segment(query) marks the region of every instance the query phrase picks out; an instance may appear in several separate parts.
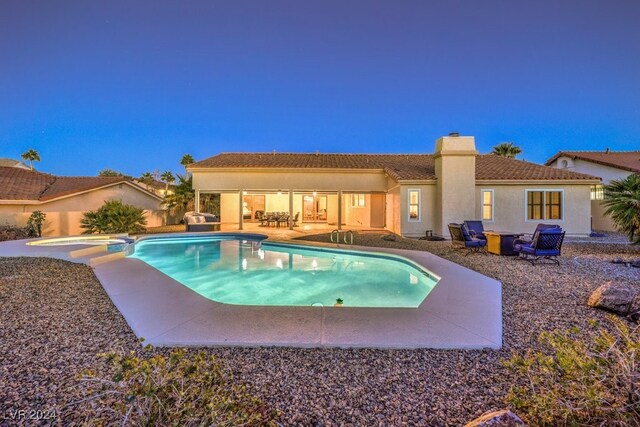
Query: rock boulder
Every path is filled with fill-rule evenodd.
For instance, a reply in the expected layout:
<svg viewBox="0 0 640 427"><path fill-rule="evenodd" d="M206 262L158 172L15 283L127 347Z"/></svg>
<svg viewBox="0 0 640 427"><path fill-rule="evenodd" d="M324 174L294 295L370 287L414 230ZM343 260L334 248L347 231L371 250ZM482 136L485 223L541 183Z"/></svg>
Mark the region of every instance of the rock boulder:
<svg viewBox="0 0 640 427"><path fill-rule="evenodd" d="M526 424L514 413L508 410L499 410L501 411L490 412L483 415L466 424L465 427L513 427L526 426Z"/></svg>
<svg viewBox="0 0 640 427"><path fill-rule="evenodd" d="M624 316L628 315L635 299L638 293L630 286L623 284L611 282L607 282L596 289L589 298L588 302L588 306L604 309L615 313Z"/></svg>

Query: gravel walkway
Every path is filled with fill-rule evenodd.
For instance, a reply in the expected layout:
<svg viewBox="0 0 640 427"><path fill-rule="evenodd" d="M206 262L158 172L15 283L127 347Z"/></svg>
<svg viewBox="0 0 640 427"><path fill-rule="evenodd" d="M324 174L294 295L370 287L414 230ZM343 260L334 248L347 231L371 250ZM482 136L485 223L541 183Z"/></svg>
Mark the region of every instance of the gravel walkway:
<svg viewBox="0 0 640 427"><path fill-rule="evenodd" d="M228 364L238 380L247 383L251 390L283 413L282 422L286 425L435 425L459 425L488 410L504 407L503 396L515 381L499 362L513 353L535 346L540 331L575 326L583 329L582 338L588 340L593 331L588 324L589 319L605 320L609 315L586 307L585 302L591 291L606 280L619 280L640 288L640 269L609 263L612 258L640 259L640 248L616 243L565 243L561 266L545 265L533 267L528 263L514 261L510 258L476 254L468 255L452 251L449 243L401 239L395 242L383 241L378 234L356 234L355 244L426 250L503 281L504 347L501 351L324 349L257 348L225 348L209 350ZM106 295L88 267L50 259L0 258L0 407L2 416L15 409L56 409L63 424L83 423L86 414L74 409L61 409L65 403L81 394L73 377L85 368L105 369L95 354L115 349L141 351L135 337ZM328 234L305 238L328 242Z"/></svg>

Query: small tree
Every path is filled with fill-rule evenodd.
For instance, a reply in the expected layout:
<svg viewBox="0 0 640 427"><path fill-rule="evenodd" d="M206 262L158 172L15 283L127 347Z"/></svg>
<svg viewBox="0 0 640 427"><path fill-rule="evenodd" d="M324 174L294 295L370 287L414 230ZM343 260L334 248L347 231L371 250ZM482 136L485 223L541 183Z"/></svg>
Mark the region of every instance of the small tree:
<svg viewBox="0 0 640 427"><path fill-rule="evenodd" d="M33 162L35 161L39 161L41 160L39 155L37 151L33 149L29 149L29 150L22 154L21 156L23 160L29 161L30 165L30 169L33 170Z"/></svg>
<svg viewBox="0 0 640 427"><path fill-rule="evenodd" d="M98 172L98 176L101 177L115 177L124 176L123 174L117 171L107 168L105 168Z"/></svg>
<svg viewBox="0 0 640 427"><path fill-rule="evenodd" d="M632 174L625 179L619 180L614 180L609 184L604 186L604 190L607 197L603 203L607 208L605 214L610 216L616 227L620 231L626 233L633 244L640 244L640 174Z"/></svg>
<svg viewBox="0 0 640 427"><path fill-rule="evenodd" d="M97 210L84 213L84 217L81 221L81 228L86 229L82 234L105 233L140 233L145 231L146 220L143 209L131 205L125 204L119 200L105 201L105 203Z"/></svg>
<svg viewBox="0 0 640 427"><path fill-rule="evenodd" d="M187 173L187 166L195 161L193 157L189 154L185 154L182 158L180 163L185 167L185 173Z"/></svg>
<svg viewBox="0 0 640 427"><path fill-rule="evenodd" d="M515 145L511 142L503 142L493 147L492 153L497 155L510 158L514 158L522 152L521 148Z"/></svg>
<svg viewBox="0 0 640 427"><path fill-rule="evenodd" d="M27 222L27 226L26 227L29 237L42 237L42 226L47 215L41 211L37 210L32 212Z"/></svg>
<svg viewBox="0 0 640 427"><path fill-rule="evenodd" d="M195 200L195 193L192 187L192 177L185 177L178 174L179 183L175 188L174 194L165 196L164 204L171 214L174 215L181 214L189 210L195 210L194 202Z"/></svg>
<svg viewBox="0 0 640 427"><path fill-rule="evenodd" d="M162 173L161 177L162 179L165 183L165 195L168 193L169 185L175 182L175 177L172 172L168 171L166 171Z"/></svg>
<svg viewBox="0 0 640 427"><path fill-rule="evenodd" d="M150 186L155 180L152 173L148 172L144 172L139 179L139 181L145 184L148 191L150 188Z"/></svg>

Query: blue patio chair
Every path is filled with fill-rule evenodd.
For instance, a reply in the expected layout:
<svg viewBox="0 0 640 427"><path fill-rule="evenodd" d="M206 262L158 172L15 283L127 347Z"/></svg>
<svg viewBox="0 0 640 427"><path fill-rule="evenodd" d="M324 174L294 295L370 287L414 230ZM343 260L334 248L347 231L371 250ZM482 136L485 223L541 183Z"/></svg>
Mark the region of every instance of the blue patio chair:
<svg viewBox="0 0 640 427"><path fill-rule="evenodd" d="M477 238L472 236L467 228L464 224L449 223L448 225L454 249L466 249L470 251L478 252L483 251L486 255L486 240Z"/></svg>
<svg viewBox="0 0 640 427"><path fill-rule="evenodd" d="M526 260L530 261L534 266L537 260L546 259L555 262L558 266L560 261L556 258L561 255L561 249L565 233L560 227L545 229L538 231L534 234L532 241L527 243L514 243L514 251L518 253L517 259Z"/></svg>
<svg viewBox="0 0 640 427"><path fill-rule="evenodd" d="M513 243L514 249L516 245L529 244L533 241L535 234L541 231L551 229L556 229L561 230L560 226L556 224L549 224L539 223L534 231L534 233L530 234L526 233L522 234L520 238L514 240Z"/></svg>
<svg viewBox="0 0 640 427"><path fill-rule="evenodd" d="M487 240L484 234L484 229L483 224L481 220L465 220L463 224L467 227L472 237L477 237L475 238Z"/></svg>

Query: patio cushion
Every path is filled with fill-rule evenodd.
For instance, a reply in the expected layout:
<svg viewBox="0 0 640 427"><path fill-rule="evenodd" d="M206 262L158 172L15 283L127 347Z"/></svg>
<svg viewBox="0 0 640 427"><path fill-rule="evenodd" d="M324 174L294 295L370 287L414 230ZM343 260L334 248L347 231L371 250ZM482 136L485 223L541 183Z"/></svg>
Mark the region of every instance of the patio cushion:
<svg viewBox="0 0 640 427"><path fill-rule="evenodd" d="M475 237L486 240L486 238L484 234L484 229L482 221L478 220L465 220L464 223L465 227L468 229L470 234Z"/></svg>
<svg viewBox="0 0 640 427"><path fill-rule="evenodd" d="M462 233L464 237L465 241L473 240L472 239L472 238L469 230L467 226L463 223L461 226Z"/></svg>
<svg viewBox="0 0 640 427"><path fill-rule="evenodd" d="M478 239L474 238L467 241L465 241L465 246L468 247L482 247L486 246L486 240Z"/></svg>

